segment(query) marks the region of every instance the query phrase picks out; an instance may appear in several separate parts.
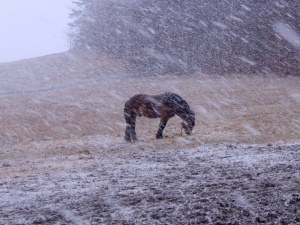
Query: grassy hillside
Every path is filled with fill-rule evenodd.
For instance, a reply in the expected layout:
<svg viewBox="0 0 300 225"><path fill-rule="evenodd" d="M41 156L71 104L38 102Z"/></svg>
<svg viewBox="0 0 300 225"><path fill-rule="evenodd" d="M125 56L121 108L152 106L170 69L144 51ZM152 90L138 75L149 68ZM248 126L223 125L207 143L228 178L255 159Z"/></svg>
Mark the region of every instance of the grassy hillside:
<svg viewBox="0 0 300 225"><path fill-rule="evenodd" d="M16 145L41 141L76 140L87 137L92 137L102 143L105 148L118 148L123 142L124 126L123 109L125 101L133 95L139 93L155 94L171 91L177 93L186 99L196 114L196 126L192 136L180 136L180 119L176 117L170 120L165 130L165 139L161 141L154 140L159 121L142 118L137 120L137 130L140 140L144 143L153 145L157 148L196 146L203 143L212 142L228 142L267 143L282 141L299 141L300 115L300 93L299 88L300 78L294 77L281 78L277 77L247 76L212 77L208 75L196 74L186 77L171 76L153 77L130 77L123 63L96 54L81 52L69 52L0 65L1 92L0 97L0 116L1 120L0 137L1 144Z"/></svg>
<svg viewBox="0 0 300 225"><path fill-rule="evenodd" d="M27 92L37 90L45 90L51 88L74 84L80 82L103 78L107 77L111 78L128 73L125 65L121 62L103 55L85 51L76 50L72 50L67 52L29 59L8 63L0 63L0 79L1 87L0 94L11 94L17 92Z"/></svg>

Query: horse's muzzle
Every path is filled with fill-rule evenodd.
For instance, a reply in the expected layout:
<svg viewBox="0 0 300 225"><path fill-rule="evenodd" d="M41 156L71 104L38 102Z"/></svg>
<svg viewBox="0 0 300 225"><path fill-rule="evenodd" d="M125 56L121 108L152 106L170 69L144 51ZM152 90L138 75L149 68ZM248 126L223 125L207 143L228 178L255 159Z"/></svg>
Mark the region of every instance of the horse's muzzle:
<svg viewBox="0 0 300 225"><path fill-rule="evenodd" d="M183 126L181 129L181 133L182 135L182 130L184 130L187 135L190 135L192 133L192 129L189 129Z"/></svg>
<svg viewBox="0 0 300 225"><path fill-rule="evenodd" d="M192 131L190 130L185 130L185 132L187 135L191 135Z"/></svg>

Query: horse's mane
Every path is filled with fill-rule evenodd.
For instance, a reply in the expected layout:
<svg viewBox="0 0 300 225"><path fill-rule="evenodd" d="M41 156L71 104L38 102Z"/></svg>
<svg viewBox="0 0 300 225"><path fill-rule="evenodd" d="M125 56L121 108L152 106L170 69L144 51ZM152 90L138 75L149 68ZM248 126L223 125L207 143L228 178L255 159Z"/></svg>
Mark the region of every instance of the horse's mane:
<svg viewBox="0 0 300 225"><path fill-rule="evenodd" d="M164 93L164 97L163 100L164 104L175 109L176 112L177 110L177 113L185 113L191 115L189 114L193 114L193 113L190 108L187 102L180 96L174 93L169 92L165 92L167 93Z"/></svg>

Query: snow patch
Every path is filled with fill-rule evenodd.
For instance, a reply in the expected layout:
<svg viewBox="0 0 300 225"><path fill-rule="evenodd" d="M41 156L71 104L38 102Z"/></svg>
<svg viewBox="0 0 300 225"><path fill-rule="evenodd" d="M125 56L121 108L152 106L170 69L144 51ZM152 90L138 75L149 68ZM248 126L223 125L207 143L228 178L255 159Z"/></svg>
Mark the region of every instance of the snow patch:
<svg viewBox="0 0 300 225"><path fill-rule="evenodd" d="M213 24L218 27L222 29L226 29L229 27L223 23L215 21L214 20Z"/></svg>
<svg viewBox="0 0 300 225"><path fill-rule="evenodd" d="M300 48L300 36L296 31L292 29L292 27L285 23L281 22L276 22L273 26L274 31L278 33L278 35L287 41L292 45L297 48Z"/></svg>
<svg viewBox="0 0 300 225"><path fill-rule="evenodd" d="M244 124L243 127L252 134L255 135L261 135L261 132L259 131L249 124Z"/></svg>
<svg viewBox="0 0 300 225"><path fill-rule="evenodd" d="M246 58L247 57L242 56L238 56L235 58L237 58L248 64L252 66L256 65L256 62L253 61Z"/></svg>

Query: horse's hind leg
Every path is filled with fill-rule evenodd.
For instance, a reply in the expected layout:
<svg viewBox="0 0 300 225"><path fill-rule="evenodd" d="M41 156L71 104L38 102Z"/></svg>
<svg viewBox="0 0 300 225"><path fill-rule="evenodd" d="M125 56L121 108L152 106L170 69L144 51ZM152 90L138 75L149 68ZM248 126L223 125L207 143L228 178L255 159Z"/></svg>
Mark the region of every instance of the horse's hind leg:
<svg viewBox="0 0 300 225"><path fill-rule="evenodd" d="M126 127L124 139L129 142L134 141L132 142L138 141L135 129L136 116L128 111L128 109L126 106L124 110L124 115L126 123Z"/></svg>
<svg viewBox="0 0 300 225"><path fill-rule="evenodd" d="M138 141L137 136L135 129L136 117L135 117L131 119L131 135L133 142Z"/></svg>
<svg viewBox="0 0 300 225"><path fill-rule="evenodd" d="M125 120L126 122L126 126L125 135L124 137L125 141L131 142L131 130L132 130L131 126L131 122L130 113L128 112L126 107L125 106L124 113Z"/></svg>
<svg viewBox="0 0 300 225"><path fill-rule="evenodd" d="M131 130L130 125L126 125L125 136L124 137L125 141L131 142L131 133L130 128Z"/></svg>

